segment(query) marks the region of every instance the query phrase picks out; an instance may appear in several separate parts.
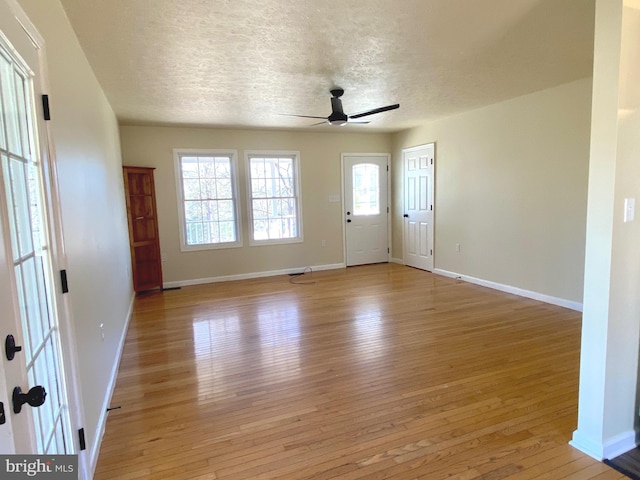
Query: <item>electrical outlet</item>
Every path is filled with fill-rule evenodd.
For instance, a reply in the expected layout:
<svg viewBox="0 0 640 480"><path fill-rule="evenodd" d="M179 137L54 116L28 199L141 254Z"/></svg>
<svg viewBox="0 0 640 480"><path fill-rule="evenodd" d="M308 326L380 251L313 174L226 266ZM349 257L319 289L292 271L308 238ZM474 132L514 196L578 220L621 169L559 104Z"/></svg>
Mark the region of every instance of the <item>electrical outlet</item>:
<svg viewBox="0 0 640 480"><path fill-rule="evenodd" d="M456 243L456 252L460 253L461 251L461 245L460 243Z"/></svg>
<svg viewBox="0 0 640 480"><path fill-rule="evenodd" d="M102 341L104 342L105 339L104 324L105 323L101 323L99 329L100 327L100 336Z"/></svg>
<svg viewBox="0 0 640 480"><path fill-rule="evenodd" d="M321 243L321 247L327 247L327 242L326 240L322 240Z"/></svg>

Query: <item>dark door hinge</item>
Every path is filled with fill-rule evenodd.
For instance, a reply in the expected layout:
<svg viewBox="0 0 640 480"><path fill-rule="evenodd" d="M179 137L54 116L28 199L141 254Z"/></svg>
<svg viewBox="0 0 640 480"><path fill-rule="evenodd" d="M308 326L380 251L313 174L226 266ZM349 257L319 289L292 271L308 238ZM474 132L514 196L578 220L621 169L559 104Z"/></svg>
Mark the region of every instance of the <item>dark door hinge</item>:
<svg viewBox="0 0 640 480"><path fill-rule="evenodd" d="M64 294L69 292L67 276L67 274L66 270L62 270L60 271L61 285L62 293Z"/></svg>
<svg viewBox="0 0 640 480"><path fill-rule="evenodd" d="M49 100L48 95L42 95L43 112L44 118L45 121L49 121L51 119L50 115L50 111Z"/></svg>
<svg viewBox="0 0 640 480"><path fill-rule="evenodd" d="M85 433L84 428L80 428L78 431L79 445L79 450L83 451L86 450L86 444Z"/></svg>

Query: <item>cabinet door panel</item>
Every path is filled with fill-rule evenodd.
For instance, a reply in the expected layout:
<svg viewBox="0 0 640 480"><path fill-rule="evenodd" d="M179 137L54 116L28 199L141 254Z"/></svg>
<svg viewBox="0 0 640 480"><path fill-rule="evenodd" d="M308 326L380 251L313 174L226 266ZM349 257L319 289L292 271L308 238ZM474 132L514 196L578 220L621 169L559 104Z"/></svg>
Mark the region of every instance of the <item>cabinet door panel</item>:
<svg viewBox="0 0 640 480"><path fill-rule="evenodd" d="M153 195L152 182L152 178L151 180L148 173L142 172L129 171L127 173L129 184L129 195Z"/></svg>
<svg viewBox="0 0 640 480"><path fill-rule="evenodd" d="M140 242L155 241L156 237L155 230L156 232L156 225L155 220L146 218L140 220L134 219L132 223L133 223L133 240L135 245Z"/></svg>
<svg viewBox="0 0 640 480"><path fill-rule="evenodd" d="M154 217L153 208L153 197L150 195L143 196L131 196L131 213L135 221L144 218Z"/></svg>

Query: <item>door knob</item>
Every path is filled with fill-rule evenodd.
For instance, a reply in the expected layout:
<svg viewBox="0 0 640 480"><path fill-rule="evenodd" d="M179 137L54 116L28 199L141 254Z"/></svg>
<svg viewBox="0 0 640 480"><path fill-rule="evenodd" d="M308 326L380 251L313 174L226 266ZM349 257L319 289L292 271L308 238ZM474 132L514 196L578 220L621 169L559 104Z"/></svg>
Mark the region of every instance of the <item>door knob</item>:
<svg viewBox="0 0 640 480"><path fill-rule="evenodd" d="M21 413L22 405L26 403L33 407L38 407L44 404L47 394L43 386L33 386L27 393L23 393L20 386L14 388L12 397L13 403L13 410L15 414Z"/></svg>
<svg viewBox="0 0 640 480"><path fill-rule="evenodd" d="M5 351L7 360L11 361L15 358L15 353L21 351L22 347L16 345L14 335L7 335L5 342Z"/></svg>
<svg viewBox="0 0 640 480"><path fill-rule="evenodd" d="M407 214L402 215L405 217L403 218L409 218L409 215Z"/></svg>
<svg viewBox="0 0 640 480"><path fill-rule="evenodd" d="M347 223L351 223L353 221L351 219L347 219L346 221Z"/></svg>

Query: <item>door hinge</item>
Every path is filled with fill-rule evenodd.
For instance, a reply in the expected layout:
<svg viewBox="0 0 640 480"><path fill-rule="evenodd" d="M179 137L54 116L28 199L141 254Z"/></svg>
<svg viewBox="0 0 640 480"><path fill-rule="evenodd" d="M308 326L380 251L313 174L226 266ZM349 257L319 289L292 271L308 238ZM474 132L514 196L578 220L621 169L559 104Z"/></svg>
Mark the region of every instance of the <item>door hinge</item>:
<svg viewBox="0 0 640 480"><path fill-rule="evenodd" d="M388 248L387 251L388 255L390 252L390 248Z"/></svg>
<svg viewBox="0 0 640 480"><path fill-rule="evenodd" d="M50 115L50 111L49 100L48 95L42 95L43 112L44 118L45 121L49 121L51 119Z"/></svg>
<svg viewBox="0 0 640 480"><path fill-rule="evenodd" d="M85 433L84 428L80 428L78 431L79 445L79 450L83 451L86 450L86 444Z"/></svg>
<svg viewBox="0 0 640 480"><path fill-rule="evenodd" d="M64 294L69 292L67 276L67 274L66 270L62 270L60 271L61 285L62 293Z"/></svg>
<svg viewBox="0 0 640 480"><path fill-rule="evenodd" d="M433 253L433 251L431 248L430 250L430 254L432 257Z"/></svg>
<svg viewBox="0 0 640 480"><path fill-rule="evenodd" d="M387 207L387 213L389 213L389 207Z"/></svg>
<svg viewBox="0 0 640 480"><path fill-rule="evenodd" d="M430 205L430 209L432 212L433 208L433 205Z"/></svg>

